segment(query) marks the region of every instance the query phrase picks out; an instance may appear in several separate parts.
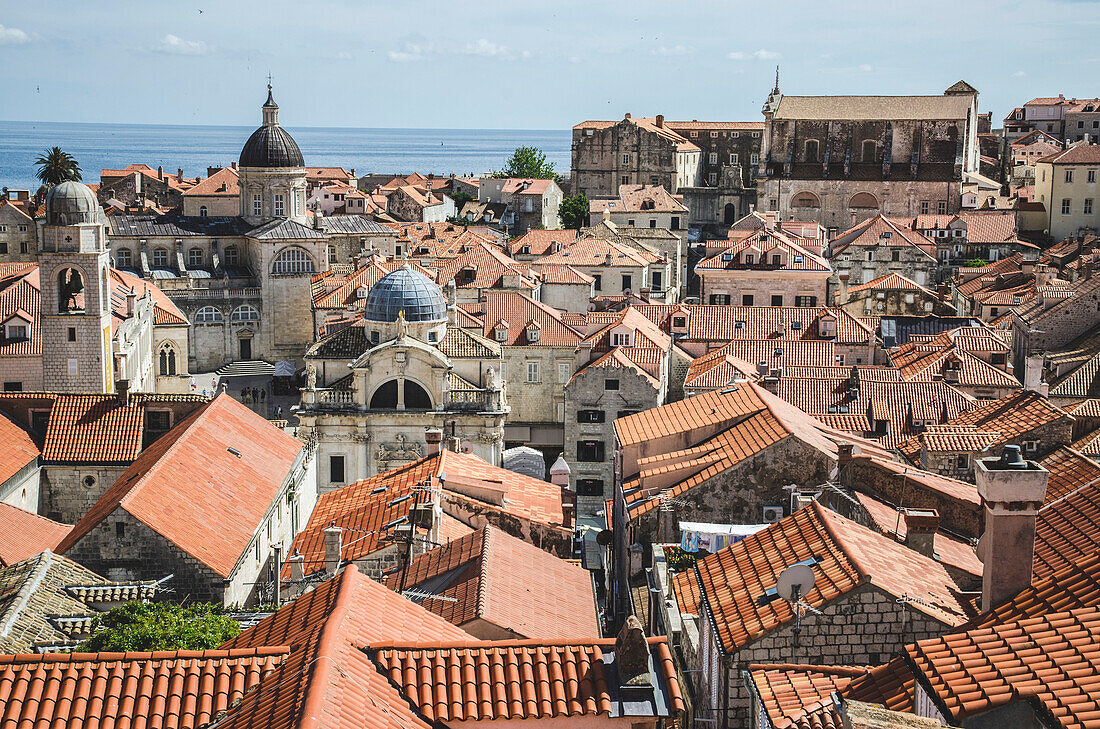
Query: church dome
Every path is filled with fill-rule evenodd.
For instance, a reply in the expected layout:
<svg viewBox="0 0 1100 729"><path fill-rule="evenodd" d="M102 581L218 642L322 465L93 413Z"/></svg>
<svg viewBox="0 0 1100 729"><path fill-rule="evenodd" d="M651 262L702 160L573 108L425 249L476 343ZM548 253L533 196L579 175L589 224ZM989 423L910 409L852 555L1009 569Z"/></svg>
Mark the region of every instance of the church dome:
<svg viewBox="0 0 1100 729"><path fill-rule="evenodd" d="M54 186L48 191L45 201L46 225L76 225L84 223L101 223L102 213L97 197L88 186L78 181L65 181Z"/></svg>
<svg viewBox="0 0 1100 729"><path fill-rule="evenodd" d="M243 147L239 160L240 167L267 168L295 168L304 166L304 159L298 145L289 133L278 124L278 105L274 102L270 85L268 97L262 108L263 116L263 124L253 132Z"/></svg>
<svg viewBox="0 0 1100 729"><path fill-rule="evenodd" d="M368 320L379 322L396 322L400 312L404 312L404 319L409 322L434 322L447 320L447 301L440 287L431 278L405 265L381 277L369 291L365 304L365 315Z"/></svg>

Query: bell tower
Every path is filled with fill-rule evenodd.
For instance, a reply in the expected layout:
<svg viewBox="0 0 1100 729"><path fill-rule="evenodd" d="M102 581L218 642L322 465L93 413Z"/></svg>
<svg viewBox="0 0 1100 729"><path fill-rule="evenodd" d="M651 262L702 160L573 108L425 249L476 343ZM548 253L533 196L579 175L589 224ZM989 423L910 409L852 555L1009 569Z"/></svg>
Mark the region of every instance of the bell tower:
<svg viewBox="0 0 1100 729"><path fill-rule="evenodd" d="M47 195L45 221L42 225L38 255L40 282L40 319L44 389L59 392L96 392L109 393L114 391L114 371L112 351L110 260L105 217L94 194L81 182L69 181L54 186Z"/></svg>

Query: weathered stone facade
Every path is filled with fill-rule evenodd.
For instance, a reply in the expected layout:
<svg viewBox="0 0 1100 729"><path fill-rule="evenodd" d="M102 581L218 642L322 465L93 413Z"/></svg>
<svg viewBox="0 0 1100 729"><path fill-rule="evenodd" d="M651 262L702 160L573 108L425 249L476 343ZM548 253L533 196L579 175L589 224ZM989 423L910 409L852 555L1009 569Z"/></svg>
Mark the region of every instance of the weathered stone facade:
<svg viewBox="0 0 1100 729"><path fill-rule="evenodd" d="M640 184L661 185L674 194L682 188L696 185L700 182L701 149L668 128L663 116L634 119L627 113L620 122L583 122L573 128L572 158L570 183L574 192L590 197L615 195L621 184Z"/></svg>

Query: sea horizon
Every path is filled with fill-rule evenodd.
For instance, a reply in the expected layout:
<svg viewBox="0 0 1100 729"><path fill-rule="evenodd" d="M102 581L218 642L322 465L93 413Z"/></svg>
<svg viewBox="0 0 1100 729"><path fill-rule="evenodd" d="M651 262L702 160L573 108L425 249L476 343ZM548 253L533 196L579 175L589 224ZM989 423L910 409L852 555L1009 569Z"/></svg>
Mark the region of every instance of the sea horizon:
<svg viewBox="0 0 1100 729"><path fill-rule="evenodd" d="M38 189L33 160L45 149L57 145L75 157L80 164L85 182L98 182L101 169L118 169L134 162L175 171L182 168L186 177L206 176L208 167L227 166L238 159L240 149L254 128L246 125L223 125L0 121L0 186L16 189ZM307 166L340 166L356 170L356 175L422 173L444 175L482 174L502 168L516 146L540 147L560 175L569 173L571 130L350 127L286 127L302 149Z"/></svg>

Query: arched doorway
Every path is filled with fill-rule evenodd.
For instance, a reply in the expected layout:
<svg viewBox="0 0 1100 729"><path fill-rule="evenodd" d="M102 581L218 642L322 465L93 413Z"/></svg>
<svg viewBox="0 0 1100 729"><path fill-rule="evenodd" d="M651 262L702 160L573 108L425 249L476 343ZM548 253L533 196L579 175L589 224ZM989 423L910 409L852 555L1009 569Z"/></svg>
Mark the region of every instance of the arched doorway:
<svg viewBox="0 0 1100 729"><path fill-rule="evenodd" d="M424 410L431 409L432 406L430 398L425 389L415 382L407 379L404 382L404 404L406 409L417 409Z"/></svg>
<svg viewBox="0 0 1100 729"><path fill-rule="evenodd" d="M736 220L736 207L734 203L727 203L724 207L723 222L727 225L732 225Z"/></svg>

